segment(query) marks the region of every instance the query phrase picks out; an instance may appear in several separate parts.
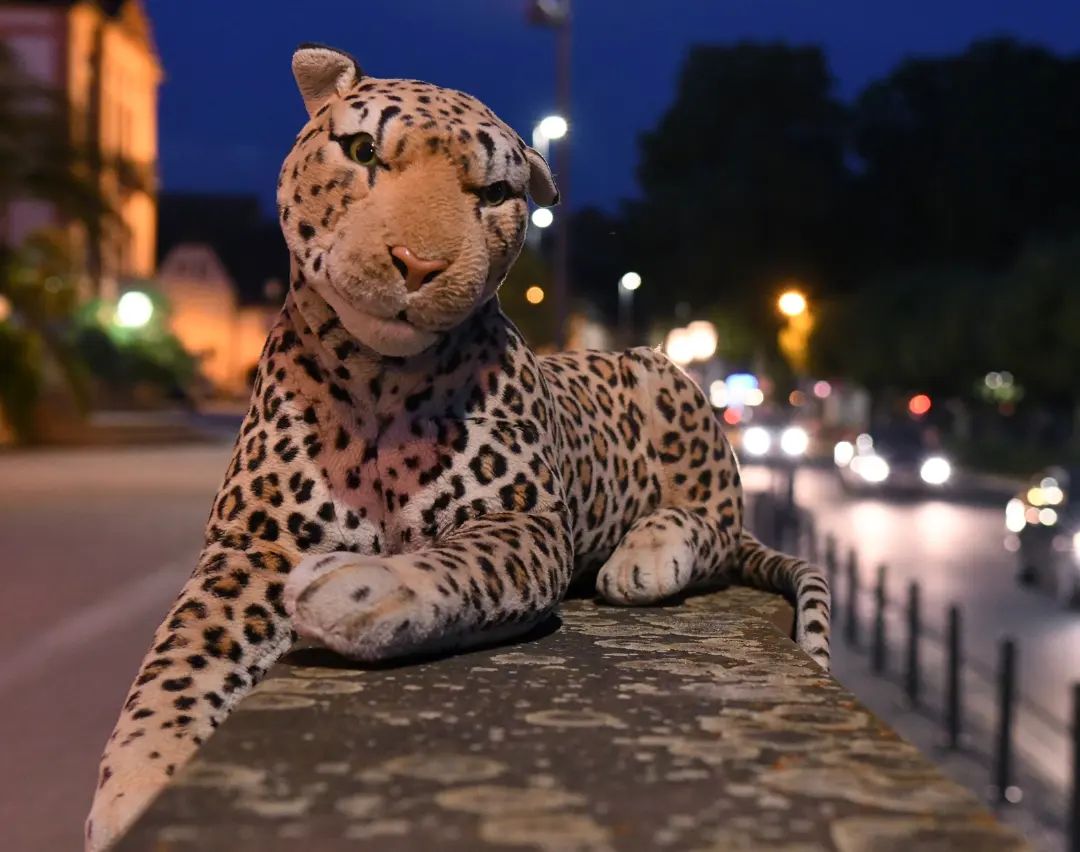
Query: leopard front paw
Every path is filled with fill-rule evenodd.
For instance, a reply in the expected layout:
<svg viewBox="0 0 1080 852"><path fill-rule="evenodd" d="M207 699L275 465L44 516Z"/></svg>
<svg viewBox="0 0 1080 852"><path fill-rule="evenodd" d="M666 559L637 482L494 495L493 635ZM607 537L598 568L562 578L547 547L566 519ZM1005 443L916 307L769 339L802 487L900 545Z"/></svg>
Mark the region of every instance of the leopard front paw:
<svg viewBox="0 0 1080 852"><path fill-rule="evenodd" d="M329 557L315 557L302 561L291 573L285 589L285 604L297 633L347 657L368 661L382 660L416 650L431 633L433 627L432 608L426 604L421 593L405 581L398 570L383 559L352 554L339 554Z"/></svg>
<svg viewBox="0 0 1080 852"><path fill-rule="evenodd" d="M677 540L673 542L659 541L641 545L628 543L618 547L598 574L596 586L598 592L609 603L624 605L647 605L667 599L684 589L691 580L693 568L693 554L689 547Z"/></svg>

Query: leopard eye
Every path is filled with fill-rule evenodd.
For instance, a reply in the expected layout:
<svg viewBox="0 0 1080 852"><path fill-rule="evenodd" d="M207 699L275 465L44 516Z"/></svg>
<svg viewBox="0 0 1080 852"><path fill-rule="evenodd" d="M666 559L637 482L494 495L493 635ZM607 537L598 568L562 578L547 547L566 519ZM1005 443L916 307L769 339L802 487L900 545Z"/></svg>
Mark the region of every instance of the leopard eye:
<svg viewBox="0 0 1080 852"><path fill-rule="evenodd" d="M482 199L485 204L489 206L497 206L501 204L509 197L510 193L508 184L504 181L499 181L484 187L482 191Z"/></svg>
<svg viewBox="0 0 1080 852"><path fill-rule="evenodd" d="M374 164L377 159L377 153L375 148L374 139L369 133L362 132L346 138L344 147L349 158L360 165L369 166Z"/></svg>

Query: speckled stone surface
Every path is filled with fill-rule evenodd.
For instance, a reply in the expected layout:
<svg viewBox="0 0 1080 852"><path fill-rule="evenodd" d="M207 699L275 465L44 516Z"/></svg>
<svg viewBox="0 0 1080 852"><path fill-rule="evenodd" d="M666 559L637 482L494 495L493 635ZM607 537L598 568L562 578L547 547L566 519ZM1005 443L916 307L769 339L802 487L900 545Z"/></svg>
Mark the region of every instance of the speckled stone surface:
<svg viewBox="0 0 1080 852"><path fill-rule="evenodd" d="M745 589L729 589L663 608L616 609L581 600L565 603L559 619L523 643L380 669L358 669L323 651L297 650L274 669L119 845L120 850L524 850L737 850L884 852L907 850L1020 850L1027 846L988 815L969 793L945 779L910 746L891 733L779 632L776 625L790 621L790 610L779 598Z"/></svg>

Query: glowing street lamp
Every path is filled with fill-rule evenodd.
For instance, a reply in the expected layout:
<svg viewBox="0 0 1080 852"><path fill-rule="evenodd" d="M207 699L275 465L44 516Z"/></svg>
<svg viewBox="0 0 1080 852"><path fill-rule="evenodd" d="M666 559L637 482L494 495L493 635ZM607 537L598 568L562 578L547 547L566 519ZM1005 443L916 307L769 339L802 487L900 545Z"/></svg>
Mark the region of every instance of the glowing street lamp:
<svg viewBox="0 0 1080 852"><path fill-rule="evenodd" d="M154 313L154 305L149 296L144 292L132 290L124 293L118 301L115 314L115 322L120 327L133 329L142 328L148 324Z"/></svg>
<svg viewBox="0 0 1080 852"><path fill-rule="evenodd" d="M806 296L799 289L791 288L781 294L777 301L777 309L786 319L786 325L778 331L778 346L796 373L803 376L807 371L809 341L814 323Z"/></svg>
<svg viewBox="0 0 1080 852"><path fill-rule="evenodd" d="M785 317L795 317L806 313L807 309L807 301L805 295L801 292L795 289L784 292L779 298L777 304L779 310Z"/></svg>
<svg viewBox="0 0 1080 852"><path fill-rule="evenodd" d="M633 293L642 285L642 277L634 271L628 271L619 279L619 324L623 345L629 346L632 333L631 325L632 317Z"/></svg>
<svg viewBox="0 0 1080 852"><path fill-rule="evenodd" d="M694 354L694 360L707 361L715 354L718 343L718 336L716 328L710 321L695 321L688 324L686 329L690 339L690 344Z"/></svg>
<svg viewBox="0 0 1080 852"><path fill-rule="evenodd" d="M533 305L537 305L544 301L545 293L541 286L533 285L526 290L525 297L528 302Z"/></svg>
<svg viewBox="0 0 1080 852"><path fill-rule="evenodd" d="M554 220L554 214L549 208L536 208L531 215L531 222L537 228L544 229L550 226Z"/></svg>
<svg viewBox="0 0 1080 852"><path fill-rule="evenodd" d="M550 162L550 142L564 138L568 131L568 122L562 116L554 114L546 117L534 126L532 137L532 146L546 160ZM531 215L531 221L536 230L529 230L526 238L530 248L537 251L541 242L541 231L551 226L555 220L553 212L546 208L537 208ZM560 220L560 227L556 228L556 240L562 238Z"/></svg>
<svg viewBox="0 0 1080 852"><path fill-rule="evenodd" d="M715 354L718 343L717 328L709 321L693 321L686 327L672 329L667 336L664 349L670 359L680 366L685 366L695 361L708 361Z"/></svg>
<svg viewBox="0 0 1080 852"><path fill-rule="evenodd" d="M559 115L549 115L540 122L537 127L538 132L549 140L557 140L563 138L568 131L568 124L565 118Z"/></svg>

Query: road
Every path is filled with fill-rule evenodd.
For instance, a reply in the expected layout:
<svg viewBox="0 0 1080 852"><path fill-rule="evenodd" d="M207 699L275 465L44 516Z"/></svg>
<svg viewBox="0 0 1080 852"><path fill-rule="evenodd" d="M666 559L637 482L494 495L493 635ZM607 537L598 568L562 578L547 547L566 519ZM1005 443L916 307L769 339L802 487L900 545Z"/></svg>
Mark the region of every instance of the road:
<svg viewBox="0 0 1080 852"><path fill-rule="evenodd" d="M6 850L31 852L81 849L81 829L94 786L98 758L131 680L155 628L194 565L211 499L225 470L230 446L224 444L155 449L64 451L0 455L0 535L4 589L0 613L0 748L7 769L0 780L0 817Z"/></svg>
<svg viewBox="0 0 1080 852"><path fill-rule="evenodd" d="M153 449L112 449L0 454L0 536L5 590L0 616L0 752L9 768L0 781L0 825L4 826L4 848L20 852L79 848L82 821L89 806L98 758L128 685L154 629L193 566L212 497L226 465L230 447L226 442ZM1080 616L1060 611L1051 601L1015 587L1012 561L1001 549L1002 508L932 502L900 504L848 499L822 471L803 471L798 482L797 499L815 510L820 530L834 532L843 545L858 545L867 584L872 567L884 559L890 566L890 594L899 596L911 578L922 582L928 622L939 624L949 601L964 604L969 653L992 664L996 638L1009 633L1021 641L1021 688L1063 718L1066 706L1065 684L1080 677ZM748 486L762 488L764 474L749 470Z"/></svg>
<svg viewBox="0 0 1080 852"><path fill-rule="evenodd" d="M902 612L910 582L919 582L926 633L943 636L948 606L956 603L962 611L964 654L974 664L969 666L967 712L990 726L996 717L994 683L969 670L976 666L991 676L996 669L1001 638L1012 637L1018 644L1019 694L1030 703L1020 706L1018 721L1018 749L1045 781L1062 790L1066 782L1070 744L1061 732L1071 712L1071 684L1080 682L1080 613L1066 609L1046 595L1017 586L1015 557L1004 550L1004 500L956 501L937 499L894 500L846 495L831 470L808 468L797 473L796 501L813 513L820 536L835 535L843 562L850 546L857 550L862 588L866 591L860 608L864 649L869 636L871 615L870 593L879 563L887 564L887 597ZM870 702L874 681L866 677L867 658L838 653L835 674L853 690ZM928 698L940 705L941 646L932 635L922 645ZM893 673L898 670L905 627L900 616L888 621ZM748 491L769 488L772 474L760 467L749 467L744 474ZM846 591L841 571L833 622L839 629ZM840 641L840 629L834 635L834 644Z"/></svg>

